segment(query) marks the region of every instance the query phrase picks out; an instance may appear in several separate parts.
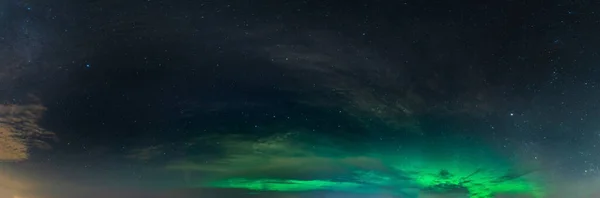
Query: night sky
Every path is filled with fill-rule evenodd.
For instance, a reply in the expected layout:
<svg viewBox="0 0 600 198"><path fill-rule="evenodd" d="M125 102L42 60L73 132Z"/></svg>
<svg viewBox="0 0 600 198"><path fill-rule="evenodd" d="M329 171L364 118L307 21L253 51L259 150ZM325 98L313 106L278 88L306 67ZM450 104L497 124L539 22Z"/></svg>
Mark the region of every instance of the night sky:
<svg viewBox="0 0 600 198"><path fill-rule="evenodd" d="M153 197L289 197L502 198L600 198L600 35L600 2L585 0L482 1L392 0L351 1L333 0L230 0L216 1L164 0L50 0L0 0L0 198Z"/></svg>

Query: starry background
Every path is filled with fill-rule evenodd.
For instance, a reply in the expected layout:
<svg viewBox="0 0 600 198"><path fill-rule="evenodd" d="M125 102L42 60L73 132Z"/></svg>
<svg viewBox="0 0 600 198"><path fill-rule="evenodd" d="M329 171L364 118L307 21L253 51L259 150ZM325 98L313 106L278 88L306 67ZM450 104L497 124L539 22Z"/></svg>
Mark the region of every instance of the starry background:
<svg viewBox="0 0 600 198"><path fill-rule="evenodd" d="M589 197L598 191L592 187L600 184L600 67L600 15L598 2L584 0L506 1L417 1L403 0L351 1L273 0L253 1L170 1L148 0L124 1L58 1L0 0L0 117L1 155L0 196L62 197L119 196L129 197L206 195L218 197L239 197L247 193L229 189L216 190L199 186L205 181L232 175L268 175L272 177L307 175L328 178L333 165L316 160L323 169L304 170L285 163L275 163L283 156L311 153L322 158L337 156L368 156L372 153L402 152L420 147L425 155L453 148L463 148L461 142L477 142L522 169L532 170L552 190L545 197ZM270 160L278 170L261 169L252 165L261 160ZM315 192L296 196L305 197L323 196ZM264 196L293 196L273 193ZM427 196L457 197L453 195L422 195Z"/></svg>

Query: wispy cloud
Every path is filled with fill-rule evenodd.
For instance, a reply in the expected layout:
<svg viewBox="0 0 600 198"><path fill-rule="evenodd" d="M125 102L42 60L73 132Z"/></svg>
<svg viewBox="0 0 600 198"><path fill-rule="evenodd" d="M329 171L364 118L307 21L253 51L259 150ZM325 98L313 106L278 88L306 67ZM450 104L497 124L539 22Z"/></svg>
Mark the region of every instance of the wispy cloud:
<svg viewBox="0 0 600 198"><path fill-rule="evenodd" d="M392 117L405 117L424 110L425 102L420 96L411 91L410 83L406 74L405 67L393 65L378 53L368 48L346 44L354 42L328 32L306 31L304 35L309 35L300 43L279 43L264 47L266 57L292 71L291 78L301 78L305 75L311 77L311 83L332 96L336 96L349 101L346 107L347 111L358 113L366 113L381 118L388 119ZM303 76L296 76L292 74L303 74Z"/></svg>
<svg viewBox="0 0 600 198"><path fill-rule="evenodd" d="M17 136L14 132L14 128L10 126L4 125L0 125L0 160L7 161L15 161L22 160L27 158L27 148L25 144L25 140Z"/></svg>
<svg viewBox="0 0 600 198"><path fill-rule="evenodd" d="M37 123L46 109L40 105L32 104L34 105L0 105L0 161L19 161L27 159L28 157L29 148L33 147L46 148L50 146L44 142L49 138L55 138L53 133L42 128Z"/></svg>
<svg viewBox="0 0 600 198"><path fill-rule="evenodd" d="M292 34L285 31L275 31L279 28L262 27L254 30L230 30L232 39L237 43L253 43L250 47L241 45L236 48L272 62L284 73L286 79L292 79L287 83L280 83L278 88L302 94L302 102L307 105L339 108L366 123L374 119L384 122L395 128L417 133L422 132L416 116L432 113L471 115L478 117L496 113L507 102L498 100L497 93L491 91L484 83L464 84L469 81L484 82L476 70L464 68L465 61L470 62L478 61L466 53L458 54L436 48L435 43L417 44L409 42L411 35L398 35L408 37L405 42L399 41L393 52L381 50L356 38L329 31L304 29L297 30ZM455 56L450 63L440 61L440 54ZM461 78L449 84L447 78ZM436 42L448 42L447 39L436 38ZM433 67L441 67L435 71Z"/></svg>
<svg viewBox="0 0 600 198"><path fill-rule="evenodd" d="M387 168L377 159L358 153L349 153L331 144L313 140L304 142L296 141L299 134L292 132L261 138L255 138L239 135L230 135L218 137L200 138L187 145L208 145L205 152L196 154L175 160L167 165L167 169L171 170L194 171L200 171L218 177L225 177L236 176L248 178L271 178L294 179L334 178L348 175L357 169L379 170L383 171ZM190 146L190 154L201 147Z"/></svg>
<svg viewBox="0 0 600 198"><path fill-rule="evenodd" d="M142 148L137 148L132 150L126 157L130 159L141 160L146 161L144 160L149 160L161 155L164 153L163 146L159 145L157 146L153 146Z"/></svg>

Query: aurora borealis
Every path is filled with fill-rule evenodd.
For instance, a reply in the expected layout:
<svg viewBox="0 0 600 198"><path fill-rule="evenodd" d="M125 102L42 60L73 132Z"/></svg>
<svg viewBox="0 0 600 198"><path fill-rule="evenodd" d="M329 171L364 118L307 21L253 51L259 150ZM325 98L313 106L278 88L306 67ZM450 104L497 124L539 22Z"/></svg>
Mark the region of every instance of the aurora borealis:
<svg viewBox="0 0 600 198"><path fill-rule="evenodd" d="M255 144L238 144L247 146L244 156L237 156L245 160L225 160L216 163L224 170L238 170L223 174L230 176L203 184L205 187L236 188L258 191L272 191L293 192L326 190L369 194L383 192L403 197L418 197L423 191L431 193L463 192L474 198L489 198L499 194L512 194L529 195L533 197L543 197L544 186L536 176L535 170L527 170L510 161L482 145L476 145L471 141L464 141L447 139L443 144L413 144L404 149L392 152L383 150L360 154L344 152L335 148L326 147L320 148L314 147L302 149L294 145L292 135L286 135L284 139L273 137L263 149ZM281 175L275 174L270 177L258 174L253 176L254 168L276 171L297 171L301 174L308 174L321 179L309 179L303 176ZM198 165L198 170L212 165ZM313 166L313 168L300 168L303 166ZM327 150L333 153L319 153ZM329 169L339 169L334 172ZM278 149L290 149L284 151Z"/></svg>
<svg viewBox="0 0 600 198"><path fill-rule="evenodd" d="M0 198L406 198L600 198L600 59L600 2L580 0L509 1L357 0L225 0L217 1L149 0L139 1L95 0L0 0Z"/></svg>

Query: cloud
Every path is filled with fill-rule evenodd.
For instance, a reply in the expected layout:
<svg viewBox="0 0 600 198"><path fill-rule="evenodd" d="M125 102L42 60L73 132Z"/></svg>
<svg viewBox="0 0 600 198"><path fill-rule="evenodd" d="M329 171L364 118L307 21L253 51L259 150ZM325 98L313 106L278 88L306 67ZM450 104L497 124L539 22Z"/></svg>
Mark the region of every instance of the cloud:
<svg viewBox="0 0 600 198"><path fill-rule="evenodd" d="M201 138L196 140L196 144L208 143L214 147L215 153L199 154L191 158L175 160L166 167L171 170L199 171L216 174L220 176L231 176L235 175L252 178L260 178L260 177L297 179L310 177L315 178L330 178L335 175L341 175L350 174L353 169L360 167L375 169L384 169L383 165L378 160L357 154L350 154L331 145L318 143L314 141L308 142L295 141L300 135L294 132L279 134L263 138L251 138L238 135L230 135L222 137Z"/></svg>
<svg viewBox="0 0 600 198"><path fill-rule="evenodd" d="M140 160L144 161L153 159L154 158L163 154L164 153L163 148L163 146L159 145L157 146L152 146L144 148L137 148L132 150L126 157L130 159Z"/></svg>
<svg viewBox="0 0 600 198"><path fill-rule="evenodd" d="M55 138L53 133L42 128L37 123L46 109L42 105L0 105L0 161L19 161L27 159L29 150L31 147L44 148L49 148L49 145L44 142L49 138Z"/></svg>
<svg viewBox="0 0 600 198"><path fill-rule="evenodd" d="M267 58L291 70L292 78L302 79L306 76L311 76L310 86L315 85L329 95L340 97L348 101L346 108L352 112L368 113L377 117L387 119L400 116L405 117L422 111L425 106L424 101L419 95L412 91L405 67L394 65L375 51L358 45L343 44L356 42L327 32L307 31L305 35L311 35L300 43L279 43L264 47ZM302 76L295 76L292 74L301 74Z"/></svg>
<svg viewBox="0 0 600 198"><path fill-rule="evenodd" d="M27 158L27 148L23 139L18 137L13 131L15 130L12 127L0 124L0 160L7 161L15 161L22 160Z"/></svg>
<svg viewBox="0 0 600 198"><path fill-rule="evenodd" d="M234 48L272 62L278 69L282 69L288 82L278 84L278 88L302 95L300 102L306 105L341 109L366 124L374 120L385 123L395 129L403 129L415 133L423 133L417 117L421 115L438 114L468 115L475 117L482 117L500 111L507 102L499 99L499 94L503 92L502 87L490 87L484 81L477 68L469 68L467 64L477 65L478 59L470 56L468 52L457 52L451 49L440 49L440 46L457 46L462 45L452 38L434 38L428 39L413 35L397 35L405 41L398 40L392 51L382 50L375 44L367 44L364 40L337 32L306 29L298 29L292 34L269 27L259 27L253 30L229 30L233 43L252 43L250 47L238 44ZM438 31L456 31L454 30L437 30L441 27L429 27ZM452 58L439 58L445 56Z"/></svg>

